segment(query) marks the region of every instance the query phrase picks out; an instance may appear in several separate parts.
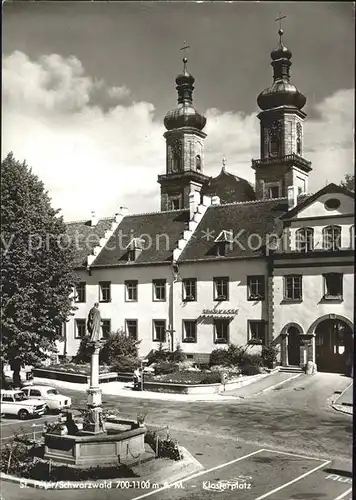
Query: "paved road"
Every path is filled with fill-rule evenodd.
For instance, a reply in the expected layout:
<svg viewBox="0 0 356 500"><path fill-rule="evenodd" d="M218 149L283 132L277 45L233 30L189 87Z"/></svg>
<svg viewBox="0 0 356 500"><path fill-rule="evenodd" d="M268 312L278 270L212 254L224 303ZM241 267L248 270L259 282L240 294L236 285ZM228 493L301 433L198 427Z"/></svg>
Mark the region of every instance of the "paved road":
<svg viewBox="0 0 356 500"><path fill-rule="evenodd" d="M334 391L343 391L350 381L347 377L329 374L319 374L309 377L303 375L269 392L243 400L233 400L221 403L155 401L124 398L120 400L115 396L104 396L105 407L119 407L123 416L135 417L138 412L147 411L147 424L169 425L175 438L201 462L206 470L203 475L185 482L186 489L153 491L152 499L179 498L206 498L218 494L218 498L239 498L247 499L270 498L274 500L296 499L301 500L351 500L351 494L345 493L350 489L352 418L332 409L329 403ZM231 482L240 475L251 476L254 482L254 493L249 490L227 490L219 493L202 488L203 481L227 481ZM65 498L68 492L60 491L42 492L45 496L39 496L39 490L21 489L17 486L3 483L3 499ZM100 494L89 491L70 491L71 498L88 500L96 498L105 499L118 498L117 491L101 490ZM29 428L32 423L20 424L4 420L3 438L12 434L14 429L21 425ZM148 493L136 490L120 491L121 500L137 498ZM74 406L84 406L86 394L64 391L72 396ZM295 481L280 490L268 493L291 481ZM309 474L297 481L293 480L304 474ZM297 460L296 453L305 457ZM285 456L281 451L291 454Z"/></svg>

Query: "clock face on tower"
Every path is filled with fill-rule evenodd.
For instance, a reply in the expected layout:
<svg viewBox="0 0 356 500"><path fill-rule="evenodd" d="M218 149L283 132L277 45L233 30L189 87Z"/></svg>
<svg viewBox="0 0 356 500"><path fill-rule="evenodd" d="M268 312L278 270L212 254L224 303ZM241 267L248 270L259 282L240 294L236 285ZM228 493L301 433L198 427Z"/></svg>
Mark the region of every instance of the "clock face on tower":
<svg viewBox="0 0 356 500"><path fill-rule="evenodd" d="M171 143L172 159L172 171L175 172L179 172L182 168L182 145L180 140L176 139Z"/></svg>

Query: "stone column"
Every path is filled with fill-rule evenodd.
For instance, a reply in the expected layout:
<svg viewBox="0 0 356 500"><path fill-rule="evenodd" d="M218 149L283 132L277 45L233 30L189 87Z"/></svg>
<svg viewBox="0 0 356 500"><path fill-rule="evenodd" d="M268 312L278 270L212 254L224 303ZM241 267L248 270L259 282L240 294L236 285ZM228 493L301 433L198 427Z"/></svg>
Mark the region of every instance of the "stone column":
<svg viewBox="0 0 356 500"><path fill-rule="evenodd" d="M288 366L288 335L287 333L283 333L282 335L281 333L281 365L284 366Z"/></svg>
<svg viewBox="0 0 356 500"><path fill-rule="evenodd" d="M87 402L88 409L87 416L84 422L83 429L84 431L96 434L104 431L101 415L102 411L101 405L102 403L101 396L102 392L99 385L99 363L100 343L96 342L95 345L95 349L91 357L90 387L87 391L88 397L88 404Z"/></svg>
<svg viewBox="0 0 356 500"><path fill-rule="evenodd" d="M308 351L307 360L312 362L315 363L315 334L311 334L307 336L309 337Z"/></svg>

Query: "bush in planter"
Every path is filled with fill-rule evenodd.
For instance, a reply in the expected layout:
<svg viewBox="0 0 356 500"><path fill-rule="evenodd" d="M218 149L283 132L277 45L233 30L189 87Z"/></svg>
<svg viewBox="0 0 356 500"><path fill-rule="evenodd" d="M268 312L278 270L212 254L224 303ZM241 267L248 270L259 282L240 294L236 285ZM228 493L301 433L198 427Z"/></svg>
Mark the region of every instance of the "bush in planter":
<svg viewBox="0 0 356 500"><path fill-rule="evenodd" d="M245 353L242 358L241 361L240 366L249 365L260 367L263 366L263 360L261 355L259 354L253 354Z"/></svg>
<svg viewBox="0 0 356 500"><path fill-rule="evenodd" d="M177 442L170 439L169 433L168 431L166 439L158 437L156 432L150 430L146 432L144 440L157 454L158 457L163 458L167 458L173 460L182 460L183 456L180 450Z"/></svg>
<svg viewBox="0 0 356 500"><path fill-rule="evenodd" d="M182 349L180 345L181 344L177 344L176 351L173 352L170 357L170 360L177 363L179 362L183 362L187 360L187 356Z"/></svg>
<svg viewBox="0 0 356 500"><path fill-rule="evenodd" d="M179 362L177 364L177 368L179 372L200 372L200 369L194 365L194 362L189 360L185 360L187 361Z"/></svg>
<svg viewBox="0 0 356 500"><path fill-rule="evenodd" d="M244 357L246 354L246 348L234 344L230 344L227 351L228 352L229 364L233 365L234 366L238 366L242 364L244 359Z"/></svg>
<svg viewBox="0 0 356 500"><path fill-rule="evenodd" d="M210 384L221 383L221 373L219 372L215 372L211 373L207 373L202 377L201 384Z"/></svg>
<svg viewBox="0 0 356 500"><path fill-rule="evenodd" d="M171 354L168 350L164 348L162 343L160 343L158 350L151 351L147 357L148 361L149 366L150 365L154 363L159 363L167 361L169 361Z"/></svg>
<svg viewBox="0 0 356 500"><path fill-rule="evenodd" d="M140 366L140 360L137 358L129 356L118 356L114 365L113 366L113 370L119 372L134 372L134 370Z"/></svg>
<svg viewBox="0 0 356 500"><path fill-rule="evenodd" d="M137 358L138 354L138 346L141 342L130 336L122 330L118 330L115 332L111 332L105 342L101 350L100 355L100 362L113 365L115 364L118 358L123 356L133 358Z"/></svg>
<svg viewBox="0 0 356 500"><path fill-rule="evenodd" d="M209 359L210 366L217 365L223 365L225 366L230 364L230 359L227 349L217 348L212 351L210 355L210 361Z"/></svg>
<svg viewBox="0 0 356 500"><path fill-rule="evenodd" d="M177 371L178 371L178 365L170 362L164 361L160 363L158 363L156 364L155 369L155 373L156 375L173 373Z"/></svg>
<svg viewBox="0 0 356 500"><path fill-rule="evenodd" d="M262 349L261 356L263 361L263 365L268 368L274 368L274 367L276 363L279 352L278 348L274 346L263 346Z"/></svg>
<svg viewBox="0 0 356 500"><path fill-rule="evenodd" d="M243 375L250 376L259 374L261 372L260 367L255 365L245 363L241 368L241 374Z"/></svg>

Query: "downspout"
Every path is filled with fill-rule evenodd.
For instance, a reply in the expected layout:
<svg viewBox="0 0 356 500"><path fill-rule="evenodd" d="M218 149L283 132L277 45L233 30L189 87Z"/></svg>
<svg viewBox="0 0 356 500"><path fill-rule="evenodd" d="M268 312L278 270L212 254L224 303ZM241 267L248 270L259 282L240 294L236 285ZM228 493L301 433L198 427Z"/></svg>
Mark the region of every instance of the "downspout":
<svg viewBox="0 0 356 500"><path fill-rule="evenodd" d="M170 334L171 338L170 339L170 344L171 342L170 348L172 352L174 351L175 339L175 335L174 335L176 331L174 321L175 321L174 316L174 284L176 281L178 270L178 264L173 261L172 266L172 274L169 291L169 309L168 313L169 323Z"/></svg>

